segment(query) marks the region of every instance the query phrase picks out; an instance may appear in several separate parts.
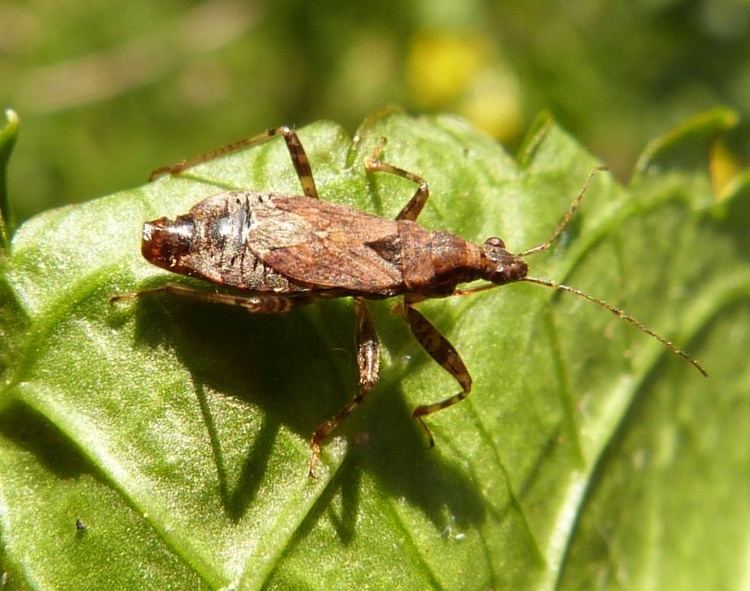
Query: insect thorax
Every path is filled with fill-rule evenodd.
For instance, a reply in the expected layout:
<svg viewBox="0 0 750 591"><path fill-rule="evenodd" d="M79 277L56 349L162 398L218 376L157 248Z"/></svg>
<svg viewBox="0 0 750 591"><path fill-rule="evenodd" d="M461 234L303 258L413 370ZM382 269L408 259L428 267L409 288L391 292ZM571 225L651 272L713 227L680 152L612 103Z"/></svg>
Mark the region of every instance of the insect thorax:
<svg viewBox="0 0 750 591"><path fill-rule="evenodd" d="M404 282L409 290L425 295L438 296L450 295L458 284L479 278L482 265L482 254L479 247L453 234L426 230L415 222L400 222L400 234L402 246L402 261Z"/></svg>

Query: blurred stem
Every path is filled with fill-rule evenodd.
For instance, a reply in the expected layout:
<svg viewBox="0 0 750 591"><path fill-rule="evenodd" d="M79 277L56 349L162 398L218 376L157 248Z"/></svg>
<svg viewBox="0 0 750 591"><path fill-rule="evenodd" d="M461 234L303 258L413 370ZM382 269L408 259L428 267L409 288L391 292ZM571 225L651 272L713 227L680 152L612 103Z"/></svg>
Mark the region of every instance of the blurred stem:
<svg viewBox="0 0 750 591"><path fill-rule="evenodd" d="M7 123L0 131L0 244L3 250L7 251L12 233L13 223L9 205L6 176L7 166L10 156L16 140L19 124L19 119L17 114L11 109L6 109L5 114Z"/></svg>

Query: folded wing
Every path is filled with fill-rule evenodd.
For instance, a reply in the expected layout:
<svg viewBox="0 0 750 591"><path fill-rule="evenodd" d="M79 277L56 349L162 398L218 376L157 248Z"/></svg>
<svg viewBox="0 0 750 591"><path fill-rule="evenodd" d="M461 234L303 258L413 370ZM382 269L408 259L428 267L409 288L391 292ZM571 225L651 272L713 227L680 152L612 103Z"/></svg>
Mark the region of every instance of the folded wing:
<svg viewBox="0 0 750 591"><path fill-rule="evenodd" d="M305 197L273 196L268 207L254 209L247 244L256 256L265 264L291 279L311 286L331 289L338 288L352 292L388 294L397 292L403 283L401 269L398 227L396 222L367 214L345 207Z"/></svg>

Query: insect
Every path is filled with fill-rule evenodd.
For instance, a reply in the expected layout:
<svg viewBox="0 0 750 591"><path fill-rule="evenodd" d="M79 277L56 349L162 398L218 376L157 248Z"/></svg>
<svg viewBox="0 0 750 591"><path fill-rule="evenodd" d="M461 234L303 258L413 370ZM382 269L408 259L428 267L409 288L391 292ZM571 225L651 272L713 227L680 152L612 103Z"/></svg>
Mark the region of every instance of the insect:
<svg viewBox="0 0 750 591"><path fill-rule="evenodd" d="M412 415L424 429L432 448L434 439L424 417L458 403L469 395L473 381L457 350L414 305L426 299L472 294L520 280L570 292L606 309L657 340L707 375L699 363L678 347L620 309L572 287L529 275L525 257L547 250L565 229L598 169L593 170L549 240L519 253L511 253L499 237L490 237L479 246L450 233L427 230L415 222L430 196L427 182L419 176L381 160L386 140L382 140L365 162L366 171L394 174L417 184L417 190L394 219L386 219L320 200L308 159L295 131L287 127L279 127L181 163L155 170L151 179L166 174L175 175L203 161L280 136L284 139L305 195L289 195L247 190L220 193L195 204L189 212L172 220L163 217L144 224L141 253L148 261L171 272L196 277L233 291L206 291L173 282L151 289L111 297L115 300L162 292L242 307L253 313L285 313L320 298L354 297L356 321L356 345L359 382L357 394L339 412L316 427L310 439L311 455L308 474L313 477L323 441L360 405L378 380L379 348L375 329L366 301L401 296L396 309L424 350L458 382L461 391L440 401L415 407ZM460 284L482 279L486 283L460 289Z"/></svg>

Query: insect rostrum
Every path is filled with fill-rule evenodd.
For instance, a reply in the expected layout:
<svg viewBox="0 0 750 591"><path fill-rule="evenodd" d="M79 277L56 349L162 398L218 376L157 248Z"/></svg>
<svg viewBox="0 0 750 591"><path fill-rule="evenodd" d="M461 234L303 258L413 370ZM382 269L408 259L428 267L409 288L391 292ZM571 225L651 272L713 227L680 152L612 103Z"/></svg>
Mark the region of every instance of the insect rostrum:
<svg viewBox="0 0 750 591"><path fill-rule="evenodd" d="M368 171L394 174L417 183L416 192L393 221L320 200L307 157L295 131L282 126L183 163L157 170L153 176L178 173L198 163L279 135L283 136L305 195L286 195L251 190L220 193L198 203L174 220L162 218L144 224L141 254L152 263L173 272L196 277L227 289L217 292L168 283L158 288L116 296L112 299L166 292L242 307L254 313L284 313L319 298L354 297L357 322L357 353L359 384L357 395L333 417L319 425L312 435L309 474L313 475L322 442L362 401L377 381L379 362L378 340L365 300L401 296L396 308L426 352L456 379L462 390L444 400L416 407L411 415L421 423L432 445L434 441L423 417L460 402L471 392L472 378L452 344L413 306L424 299L471 294L512 282L525 281L571 292L605 308L655 338L706 374L700 365L680 349L616 307L573 288L545 279L530 277L524 257L546 250L561 233L584 195L595 169L550 239L535 247L516 254L509 252L501 238L491 237L479 246L452 234L424 229L416 221L429 196L428 184L421 177L380 160L386 141L381 142L364 164ZM461 289L458 285L479 279L488 283Z"/></svg>

